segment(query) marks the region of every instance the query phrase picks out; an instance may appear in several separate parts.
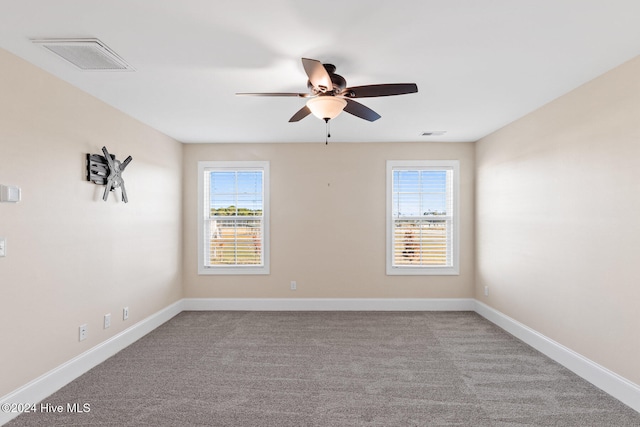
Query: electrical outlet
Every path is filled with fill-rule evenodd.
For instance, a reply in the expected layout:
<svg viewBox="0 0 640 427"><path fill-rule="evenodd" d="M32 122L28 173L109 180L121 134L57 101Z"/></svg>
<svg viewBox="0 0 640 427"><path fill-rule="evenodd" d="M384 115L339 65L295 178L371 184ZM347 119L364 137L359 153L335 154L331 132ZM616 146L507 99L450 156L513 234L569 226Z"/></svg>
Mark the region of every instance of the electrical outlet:
<svg viewBox="0 0 640 427"><path fill-rule="evenodd" d="M106 329L110 327L111 321L111 314L109 313L104 316L104 329Z"/></svg>
<svg viewBox="0 0 640 427"><path fill-rule="evenodd" d="M0 257L5 257L6 255L6 238L4 237L0 237Z"/></svg>
<svg viewBox="0 0 640 427"><path fill-rule="evenodd" d="M87 324L82 324L84 325L80 325L79 330L79 341L82 341L86 339L88 334L88 328Z"/></svg>
<svg viewBox="0 0 640 427"><path fill-rule="evenodd" d="M290 284L290 288L291 290L295 290L297 289L297 285L296 281L291 281Z"/></svg>
<svg viewBox="0 0 640 427"><path fill-rule="evenodd" d="M129 316L129 309L128 307L124 307L123 310L123 320L127 320Z"/></svg>
<svg viewBox="0 0 640 427"><path fill-rule="evenodd" d="M489 286L485 286L484 289L484 294L487 298L489 295Z"/></svg>

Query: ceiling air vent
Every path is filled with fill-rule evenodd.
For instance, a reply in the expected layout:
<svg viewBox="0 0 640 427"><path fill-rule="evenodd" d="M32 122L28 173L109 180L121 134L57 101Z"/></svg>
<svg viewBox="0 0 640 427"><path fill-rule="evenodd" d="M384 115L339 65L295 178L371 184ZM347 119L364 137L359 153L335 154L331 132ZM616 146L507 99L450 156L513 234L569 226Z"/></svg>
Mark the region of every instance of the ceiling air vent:
<svg viewBox="0 0 640 427"><path fill-rule="evenodd" d="M80 69L86 71L131 71L135 70L100 40L93 38L87 38L85 39L39 39L31 40L33 43L38 44L66 60Z"/></svg>
<svg viewBox="0 0 640 427"><path fill-rule="evenodd" d="M421 136L440 136L445 134L447 132L445 131L425 131L421 133Z"/></svg>

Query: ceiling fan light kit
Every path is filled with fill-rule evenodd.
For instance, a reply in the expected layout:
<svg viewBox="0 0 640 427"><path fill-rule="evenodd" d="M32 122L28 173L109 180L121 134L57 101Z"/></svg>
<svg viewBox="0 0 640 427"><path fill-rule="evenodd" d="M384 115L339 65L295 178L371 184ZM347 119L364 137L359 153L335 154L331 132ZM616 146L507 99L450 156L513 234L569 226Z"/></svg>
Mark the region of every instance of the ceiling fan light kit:
<svg viewBox="0 0 640 427"><path fill-rule="evenodd" d="M369 85L353 87L347 87L345 78L335 73L336 67L332 64L323 64L318 60L302 58L303 67L308 77L307 85L310 91L309 93L239 93L235 95L266 96L289 97L309 98L305 105L290 118L288 122L297 122L311 114L326 122L336 117L343 111L365 120L373 122L381 117L378 113L363 105L353 100L353 98L362 98L401 95L418 92L417 84L413 83L402 83Z"/></svg>
<svg viewBox="0 0 640 427"><path fill-rule="evenodd" d="M325 121L335 118L342 112L347 104L347 101L341 98L330 96L317 96L319 97L312 98L307 101L306 105L314 116Z"/></svg>

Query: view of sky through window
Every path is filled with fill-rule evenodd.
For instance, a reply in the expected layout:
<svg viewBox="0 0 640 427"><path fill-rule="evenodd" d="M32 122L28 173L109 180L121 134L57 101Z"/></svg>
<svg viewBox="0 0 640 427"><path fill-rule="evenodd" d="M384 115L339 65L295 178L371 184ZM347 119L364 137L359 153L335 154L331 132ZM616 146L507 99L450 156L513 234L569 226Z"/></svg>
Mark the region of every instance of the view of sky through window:
<svg viewBox="0 0 640 427"><path fill-rule="evenodd" d="M447 199L447 171L443 170L393 170L393 216L398 217L436 215L446 215L448 206Z"/></svg>
<svg viewBox="0 0 640 427"><path fill-rule="evenodd" d="M257 214L261 212L263 204L263 175L262 171L212 171L210 174L210 208L216 211L233 207L237 213L227 212L226 215L240 214L238 215Z"/></svg>

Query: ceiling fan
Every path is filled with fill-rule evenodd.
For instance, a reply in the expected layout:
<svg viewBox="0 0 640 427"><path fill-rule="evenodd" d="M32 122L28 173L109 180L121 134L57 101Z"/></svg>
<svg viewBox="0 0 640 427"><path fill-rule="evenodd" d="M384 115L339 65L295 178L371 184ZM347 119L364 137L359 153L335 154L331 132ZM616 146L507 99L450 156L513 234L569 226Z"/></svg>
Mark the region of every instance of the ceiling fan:
<svg viewBox="0 0 640 427"><path fill-rule="evenodd" d="M368 121L373 122L381 117L378 113L352 99L359 98L389 96L416 93L418 89L415 83L382 84L346 87L346 80L341 76L335 73L336 67L332 64L323 64L319 61L314 59L302 58L302 63L308 78L307 85L310 91L309 93L239 93L235 95L309 98L305 105L290 118L288 122L297 122L311 114L327 122L337 116L343 111Z"/></svg>

